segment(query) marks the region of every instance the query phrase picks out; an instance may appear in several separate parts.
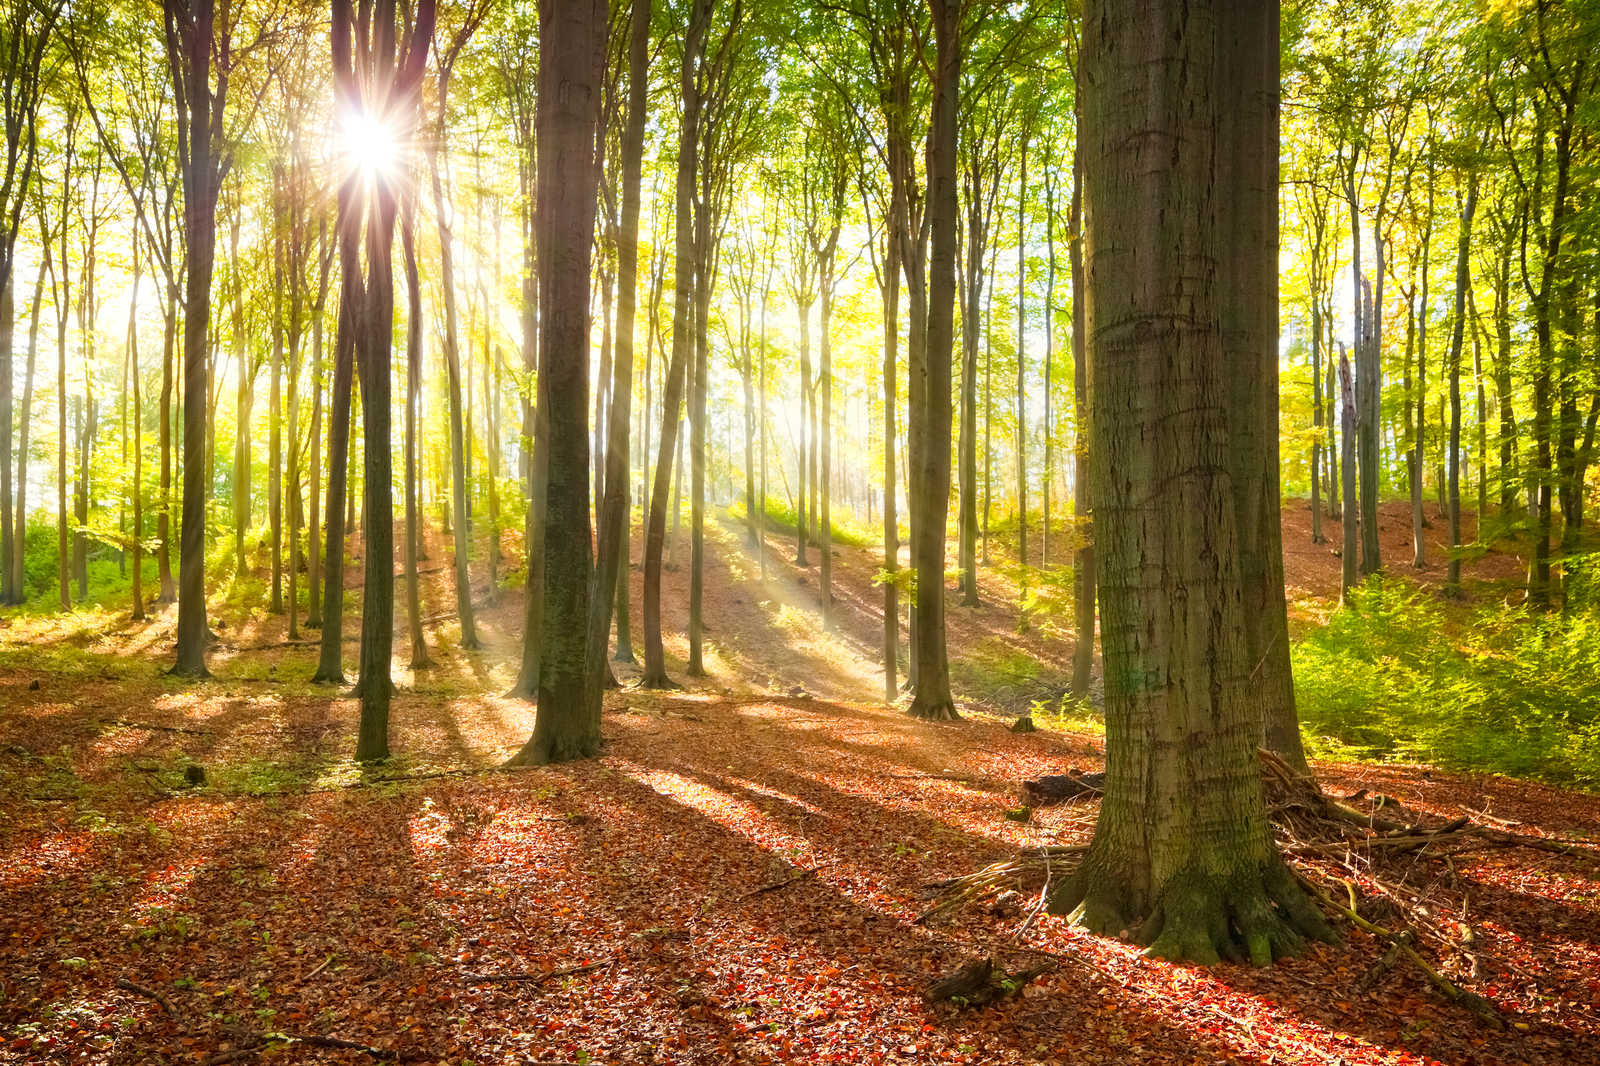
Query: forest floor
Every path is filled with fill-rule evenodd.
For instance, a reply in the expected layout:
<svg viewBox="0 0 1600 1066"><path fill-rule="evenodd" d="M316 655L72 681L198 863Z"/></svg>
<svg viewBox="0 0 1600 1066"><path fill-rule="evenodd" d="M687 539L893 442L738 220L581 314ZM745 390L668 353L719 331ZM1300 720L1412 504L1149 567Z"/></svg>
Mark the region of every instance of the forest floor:
<svg viewBox="0 0 1600 1066"><path fill-rule="evenodd" d="M284 643L283 620L219 595L213 681L184 685L163 677L175 614L169 606L138 627L107 611L4 618L0 654L0 1062L194 1063L363 1061L636 1063L815 1062L888 1063L1600 1063L1600 852L1494 849L1415 860L1360 883L1364 913L1383 914L1385 892L1418 895L1453 950L1428 952L1454 979L1494 1001L1508 1025L1490 1029L1402 965L1363 987L1384 945L1361 931L1270 968L1169 966L1063 922L971 906L923 922L928 883L973 871L1031 845L1083 842L1093 829L1092 803L1040 809L1027 824L1006 819L1021 779L1101 765L1100 738L1090 720L1049 715L1038 734L1010 733L1011 716L1059 693L1070 650L1056 577L1034 573L1025 597L1013 566L985 571L985 607L951 610L951 656L965 721L921 724L882 704L874 553L844 546L835 557L835 631L824 630L816 609L817 570L794 567L792 545L769 539L767 584L735 523L708 523L707 677L676 693L612 692L605 705L605 756L589 763L511 772L496 769L531 731L533 708L501 697L513 674L522 596L506 591L478 616L485 650L461 651L441 544L433 541L423 589L435 667L412 674L399 625L391 762L365 770L351 762L357 701L309 682L316 646ZM1600 798L1499 777L1447 774L1423 766L1317 765L1330 793L1379 792L1422 814L1594 841ZM967 1009L924 1001L928 981L984 954L1014 970L1047 961L1055 968L997 1007ZM1315 613L1339 559L1291 542L1287 567L1297 610ZM682 663L687 536L664 582L669 659ZM1517 568L1511 556L1483 559L1485 592Z"/></svg>

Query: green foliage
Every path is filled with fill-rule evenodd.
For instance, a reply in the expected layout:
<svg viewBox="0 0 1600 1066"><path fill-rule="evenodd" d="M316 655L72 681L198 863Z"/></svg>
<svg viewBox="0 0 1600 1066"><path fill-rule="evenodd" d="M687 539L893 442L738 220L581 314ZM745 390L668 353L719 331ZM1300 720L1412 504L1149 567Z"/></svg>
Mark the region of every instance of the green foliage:
<svg viewBox="0 0 1600 1066"><path fill-rule="evenodd" d="M1431 595L1397 581L1374 578L1353 593L1351 604L1294 648L1294 661L1300 716L1314 755L1426 761L1456 768L1542 778L1600 788L1600 605L1575 606L1562 616L1532 614L1523 609L1494 606L1457 614Z"/></svg>
<svg viewBox="0 0 1600 1066"><path fill-rule="evenodd" d="M794 509L781 500L768 497L766 504L766 527L769 534L796 536L798 517ZM845 524L836 516L830 514L831 543L855 547L863 547L876 542L872 535L849 524ZM737 500L727 509L730 516L740 522L745 521L747 514L743 500Z"/></svg>

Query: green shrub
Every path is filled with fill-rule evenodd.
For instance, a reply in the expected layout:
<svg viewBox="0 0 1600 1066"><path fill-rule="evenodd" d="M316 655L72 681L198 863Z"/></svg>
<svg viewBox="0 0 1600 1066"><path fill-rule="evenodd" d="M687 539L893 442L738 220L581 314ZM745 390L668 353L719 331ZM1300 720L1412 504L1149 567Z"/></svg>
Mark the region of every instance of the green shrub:
<svg viewBox="0 0 1600 1066"><path fill-rule="evenodd" d="M795 510L782 500L768 497L766 504L766 527L769 533L792 537L796 535L798 518ZM838 515L830 513L831 543L855 547L863 547L877 542L872 535L842 521ZM730 517L741 523L745 521L747 512L743 500L737 500L727 509Z"/></svg>
<svg viewBox="0 0 1600 1066"><path fill-rule="evenodd" d="M1351 603L1293 649L1297 696L1302 724L1314 754L1423 761L1456 768L1542 778L1592 787L1600 786L1600 608L1584 607L1556 617L1498 605L1453 615L1437 598L1398 581L1374 578L1353 593Z"/></svg>

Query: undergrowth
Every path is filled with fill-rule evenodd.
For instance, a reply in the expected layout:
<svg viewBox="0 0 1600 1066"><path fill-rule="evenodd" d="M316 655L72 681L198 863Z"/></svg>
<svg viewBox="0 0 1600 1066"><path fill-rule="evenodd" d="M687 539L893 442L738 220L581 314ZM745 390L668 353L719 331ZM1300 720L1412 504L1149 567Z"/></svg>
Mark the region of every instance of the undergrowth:
<svg viewBox="0 0 1600 1066"><path fill-rule="evenodd" d="M1531 777L1600 789L1600 603L1575 604L1562 614L1537 614L1516 606L1453 607L1402 582L1374 577L1353 593L1351 603L1296 645L1293 653L1299 714L1311 753L1320 757L1422 761L1458 769Z"/></svg>

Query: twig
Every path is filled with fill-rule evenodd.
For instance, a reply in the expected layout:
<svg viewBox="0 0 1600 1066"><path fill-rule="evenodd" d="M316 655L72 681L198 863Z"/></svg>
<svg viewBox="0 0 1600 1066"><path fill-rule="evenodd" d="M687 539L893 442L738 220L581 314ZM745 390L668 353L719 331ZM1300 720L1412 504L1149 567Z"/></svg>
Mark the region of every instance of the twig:
<svg viewBox="0 0 1600 1066"><path fill-rule="evenodd" d="M302 981L308 981L315 977L323 971L333 962L336 957L334 953L330 953L325 960L302 978Z"/></svg>
<svg viewBox="0 0 1600 1066"><path fill-rule="evenodd" d="M124 977L119 977L115 983L117 988L133 992L153 1001L170 1017L175 1013L170 1003L163 994L156 990L134 982Z"/></svg>
<svg viewBox="0 0 1600 1066"><path fill-rule="evenodd" d="M548 981L581 974L610 967L616 961L612 959L540 972L526 972L502 974L464 974L463 978L470 983L480 984L495 983L527 983L537 985Z"/></svg>
<svg viewBox="0 0 1600 1066"><path fill-rule="evenodd" d="M1456 985L1429 964L1403 935L1363 918L1355 909L1355 888L1351 882L1342 880L1351 902L1348 906L1336 902L1306 877L1300 876L1301 884L1325 906L1345 917L1358 927L1388 942L1417 967L1440 992L1450 1001L1466 1007L1487 1024L1497 1029L1505 1027L1505 1020L1491 1001Z"/></svg>
<svg viewBox="0 0 1600 1066"><path fill-rule="evenodd" d="M782 881L763 885L736 898L740 902L758 896L777 891L815 875L816 869L808 869Z"/></svg>

